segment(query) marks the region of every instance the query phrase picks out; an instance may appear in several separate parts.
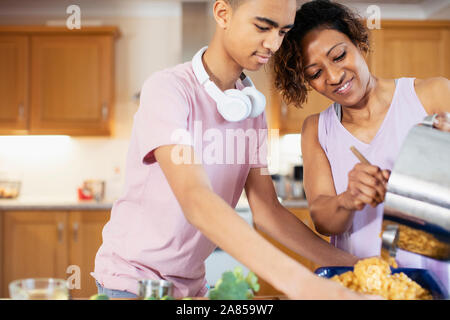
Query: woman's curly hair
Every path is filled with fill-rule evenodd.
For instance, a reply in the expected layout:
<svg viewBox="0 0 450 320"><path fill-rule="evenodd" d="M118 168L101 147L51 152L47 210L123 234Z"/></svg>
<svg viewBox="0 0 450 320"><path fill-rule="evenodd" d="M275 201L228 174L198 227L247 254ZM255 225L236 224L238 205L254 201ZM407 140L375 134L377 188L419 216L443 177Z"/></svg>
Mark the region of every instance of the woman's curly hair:
<svg viewBox="0 0 450 320"><path fill-rule="evenodd" d="M311 31L319 28L336 30L345 34L362 52L367 53L370 47L369 40L369 33L361 17L347 7L338 3L327 0L315 0L303 4L296 14L294 26L287 34L281 46L274 56L273 63L275 86L276 89L281 92L283 98L287 104L292 104L297 107L301 107L307 100L308 86L308 82L305 78L303 67L301 51L301 43L306 34Z"/></svg>

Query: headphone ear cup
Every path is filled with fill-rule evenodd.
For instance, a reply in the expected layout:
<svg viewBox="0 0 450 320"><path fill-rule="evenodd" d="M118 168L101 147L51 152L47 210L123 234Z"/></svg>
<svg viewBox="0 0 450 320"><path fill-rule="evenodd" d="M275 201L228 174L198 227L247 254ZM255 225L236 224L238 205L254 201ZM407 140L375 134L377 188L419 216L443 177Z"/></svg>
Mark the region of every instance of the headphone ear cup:
<svg viewBox="0 0 450 320"><path fill-rule="evenodd" d="M247 87L242 90L242 92L250 98L252 105L252 109L250 114L249 117L254 118L260 115L265 109L266 104L266 100L265 96L254 87Z"/></svg>
<svg viewBox="0 0 450 320"><path fill-rule="evenodd" d="M252 108L251 103L251 99L239 90L235 89L231 89L224 92L225 96L226 97L217 103L217 108L220 114L228 121L232 122L236 122L241 121L245 119L250 115Z"/></svg>

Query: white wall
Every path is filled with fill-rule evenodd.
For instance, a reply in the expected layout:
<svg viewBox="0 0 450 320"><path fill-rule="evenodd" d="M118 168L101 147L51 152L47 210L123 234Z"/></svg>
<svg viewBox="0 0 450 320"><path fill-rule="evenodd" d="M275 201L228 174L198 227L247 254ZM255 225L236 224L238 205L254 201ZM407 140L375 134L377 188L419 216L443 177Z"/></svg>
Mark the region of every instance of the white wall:
<svg viewBox="0 0 450 320"><path fill-rule="evenodd" d="M0 136L0 178L17 179L22 180L21 197L26 198L55 198L61 200L75 200L77 187L81 185L83 180L94 179L107 180L107 183L113 179L118 180L119 184L123 183L123 171L128 143L128 139L82 138L71 138L67 136L18 136L10 137ZM113 197L113 190L107 185L107 198ZM120 172L115 174L115 168L119 168Z"/></svg>

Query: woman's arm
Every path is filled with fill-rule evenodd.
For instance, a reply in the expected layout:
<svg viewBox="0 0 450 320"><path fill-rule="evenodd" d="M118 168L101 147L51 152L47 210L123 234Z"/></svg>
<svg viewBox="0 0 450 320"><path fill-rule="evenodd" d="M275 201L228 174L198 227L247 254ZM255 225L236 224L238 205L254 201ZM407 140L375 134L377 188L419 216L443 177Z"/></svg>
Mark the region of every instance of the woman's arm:
<svg viewBox="0 0 450 320"><path fill-rule="evenodd" d="M317 114L308 117L304 122L302 132L302 150L304 173L304 187L310 210L312 219L318 232L325 235L334 235L341 234L348 230L352 223L354 214L356 210L360 210L367 204L374 207L384 200L386 189L386 182L389 176L389 172L372 165L358 164L348 173L348 186L346 191L338 195L336 193L330 165L328 159L319 142L318 137L318 123L319 115Z"/></svg>
<svg viewBox="0 0 450 320"><path fill-rule="evenodd" d="M344 196L337 196L334 186L331 169L325 153L321 147L318 138L318 124L319 114L308 117L303 124L301 145L303 161L304 177L303 182L306 196L308 201L312 219L318 232L325 235L333 235L342 233L349 229L353 220L354 210L348 209L343 200Z"/></svg>
<svg viewBox="0 0 450 320"><path fill-rule="evenodd" d="M307 269L279 250L250 227L226 202L213 192L207 175L203 167L194 161L195 154L192 147L178 148L193 156L189 163L177 164L172 160L173 149L180 146L163 146L156 149L154 154L170 186L182 209L187 220L207 237L235 258L279 290L283 292L291 299L312 299L316 298L330 299L334 298L341 299L357 299L362 297L356 294L334 282L318 278Z"/></svg>

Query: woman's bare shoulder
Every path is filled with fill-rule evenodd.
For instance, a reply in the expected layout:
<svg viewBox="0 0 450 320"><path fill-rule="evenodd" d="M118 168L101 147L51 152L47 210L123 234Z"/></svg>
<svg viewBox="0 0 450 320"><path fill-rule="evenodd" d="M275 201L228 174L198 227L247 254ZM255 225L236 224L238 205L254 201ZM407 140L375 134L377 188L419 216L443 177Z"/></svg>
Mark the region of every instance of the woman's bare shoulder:
<svg viewBox="0 0 450 320"><path fill-rule="evenodd" d="M450 97L450 82L447 78L443 77L432 77L434 78L419 79L415 79L414 84L415 89L417 95L422 103L428 114L437 113L444 110L447 106L448 100Z"/></svg>
<svg viewBox="0 0 450 320"><path fill-rule="evenodd" d="M320 114L318 113L310 115L304 120L302 127L302 135L310 133L313 131L317 132L318 125L319 121Z"/></svg>
<svg viewBox="0 0 450 320"><path fill-rule="evenodd" d="M416 91L417 90L432 90L436 88L442 88L449 87L450 83L449 79L439 76L441 77L435 77L423 79L416 78L414 83Z"/></svg>

